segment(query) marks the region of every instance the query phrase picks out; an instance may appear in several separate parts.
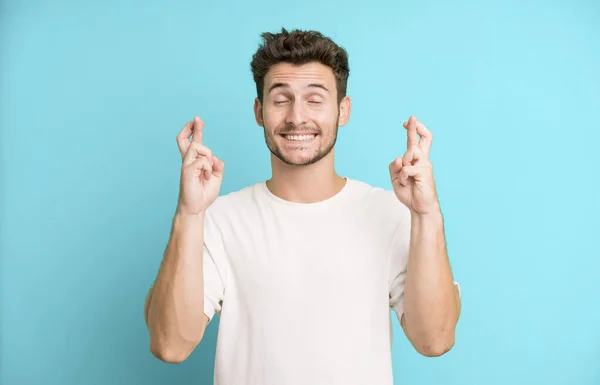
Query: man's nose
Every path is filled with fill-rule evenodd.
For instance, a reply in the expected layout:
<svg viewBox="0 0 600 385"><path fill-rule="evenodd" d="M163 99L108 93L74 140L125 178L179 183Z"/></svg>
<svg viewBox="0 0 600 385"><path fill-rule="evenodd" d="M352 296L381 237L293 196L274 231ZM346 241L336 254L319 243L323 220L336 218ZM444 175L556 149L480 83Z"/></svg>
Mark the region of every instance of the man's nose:
<svg viewBox="0 0 600 385"><path fill-rule="evenodd" d="M291 105L288 111L286 118L286 123L290 125L297 126L303 125L303 124L307 123L307 115L305 110L305 106L300 101L294 101Z"/></svg>

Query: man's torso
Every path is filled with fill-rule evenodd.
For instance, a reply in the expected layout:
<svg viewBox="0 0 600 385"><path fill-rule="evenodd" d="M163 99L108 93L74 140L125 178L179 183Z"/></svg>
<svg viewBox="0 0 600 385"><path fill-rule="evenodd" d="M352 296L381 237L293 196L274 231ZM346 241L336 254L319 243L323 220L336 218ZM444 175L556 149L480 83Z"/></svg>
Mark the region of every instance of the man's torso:
<svg viewBox="0 0 600 385"><path fill-rule="evenodd" d="M220 317L215 382L222 385L241 384L391 384L390 327L389 287L392 277L390 269L391 258L396 257L396 234L406 212L391 192L375 189L360 182L350 180L341 193L327 201L309 205L296 204L280 200L270 193L264 184L258 184L220 199L213 210L209 212L213 234L218 234L225 266L224 287ZM211 236L205 240L210 249Z"/></svg>

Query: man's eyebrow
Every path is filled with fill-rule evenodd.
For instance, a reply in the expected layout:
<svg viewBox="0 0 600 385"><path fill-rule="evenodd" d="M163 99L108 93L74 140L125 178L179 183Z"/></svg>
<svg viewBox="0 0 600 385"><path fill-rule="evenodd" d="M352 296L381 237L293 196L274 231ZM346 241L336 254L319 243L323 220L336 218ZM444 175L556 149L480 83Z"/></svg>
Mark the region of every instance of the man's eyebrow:
<svg viewBox="0 0 600 385"><path fill-rule="evenodd" d="M310 88L320 88L329 93L329 89L324 85L319 83L312 83L307 86Z"/></svg>
<svg viewBox="0 0 600 385"><path fill-rule="evenodd" d="M288 83L278 82L273 84L269 87L268 93L277 88L290 88L290 86ZM308 85L308 88L319 88L329 93L330 92L328 88L324 85L319 83L312 83Z"/></svg>
<svg viewBox="0 0 600 385"><path fill-rule="evenodd" d="M268 92L269 94L273 89L280 88L290 88L289 84L280 82L279 82L272 84L269 89Z"/></svg>

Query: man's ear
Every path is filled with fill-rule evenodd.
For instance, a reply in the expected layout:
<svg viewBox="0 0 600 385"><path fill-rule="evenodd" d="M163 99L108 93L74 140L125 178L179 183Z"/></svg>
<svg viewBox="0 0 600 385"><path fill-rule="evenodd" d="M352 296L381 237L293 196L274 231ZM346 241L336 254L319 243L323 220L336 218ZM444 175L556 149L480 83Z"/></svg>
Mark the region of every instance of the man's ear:
<svg viewBox="0 0 600 385"><path fill-rule="evenodd" d="M258 98L255 98L254 107L255 120L259 126L263 127L264 124L262 114L262 104Z"/></svg>
<svg viewBox="0 0 600 385"><path fill-rule="evenodd" d="M342 99L342 100L339 105L339 113L338 126L342 126L346 125L350 118L350 116L352 104L350 97L346 96Z"/></svg>

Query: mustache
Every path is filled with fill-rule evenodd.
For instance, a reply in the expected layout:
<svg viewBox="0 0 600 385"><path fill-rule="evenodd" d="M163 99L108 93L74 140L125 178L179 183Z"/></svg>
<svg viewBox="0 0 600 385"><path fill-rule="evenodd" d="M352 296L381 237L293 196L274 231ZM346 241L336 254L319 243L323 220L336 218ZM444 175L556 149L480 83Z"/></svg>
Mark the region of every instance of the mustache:
<svg viewBox="0 0 600 385"><path fill-rule="evenodd" d="M276 132L280 135L287 135L299 133L308 134L320 134L320 130L314 127L306 126L287 126L277 131L279 132Z"/></svg>

